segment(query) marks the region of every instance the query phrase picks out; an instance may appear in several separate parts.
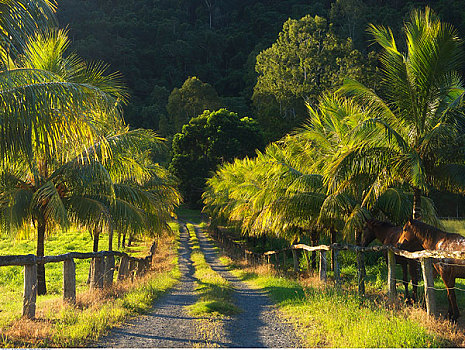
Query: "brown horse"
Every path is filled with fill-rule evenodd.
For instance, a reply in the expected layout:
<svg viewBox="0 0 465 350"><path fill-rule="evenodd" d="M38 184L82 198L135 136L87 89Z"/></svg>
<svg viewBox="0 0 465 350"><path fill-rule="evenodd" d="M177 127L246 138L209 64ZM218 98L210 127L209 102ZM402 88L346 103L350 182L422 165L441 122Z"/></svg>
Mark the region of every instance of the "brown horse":
<svg viewBox="0 0 465 350"><path fill-rule="evenodd" d="M390 223L371 219L366 222L363 232L361 244L364 247L368 246L373 240L377 239L384 245L389 245L396 246L402 233L402 227L394 225ZM409 300L408 286L410 279L412 282L412 298L415 303L417 299L418 271L419 265L417 261L399 256L396 256L396 263L402 266L403 282L405 290L405 297ZM409 271L411 279L407 276Z"/></svg>
<svg viewBox="0 0 465 350"><path fill-rule="evenodd" d="M402 234L399 240L398 248L412 251L425 249L432 250L457 251L465 251L465 237L458 234L445 232L417 220L410 219L404 226ZM456 321L460 314L456 300L455 289L455 278L465 278L465 261L463 260L444 258L446 259L435 259L434 267L441 277L447 289L449 306L447 315L452 321Z"/></svg>

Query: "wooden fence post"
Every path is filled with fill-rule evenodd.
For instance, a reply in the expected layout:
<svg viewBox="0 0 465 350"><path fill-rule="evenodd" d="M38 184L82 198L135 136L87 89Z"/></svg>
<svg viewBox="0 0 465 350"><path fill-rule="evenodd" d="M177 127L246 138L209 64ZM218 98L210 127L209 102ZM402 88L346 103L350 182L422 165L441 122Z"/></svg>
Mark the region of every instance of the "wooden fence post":
<svg viewBox="0 0 465 350"><path fill-rule="evenodd" d="M357 250L356 254L357 258L358 279L358 292L361 297L365 294L365 280L366 274L364 260L363 252Z"/></svg>
<svg viewBox="0 0 465 350"><path fill-rule="evenodd" d="M146 262L147 260L145 259L141 259L136 262L137 264L136 276L138 276L139 277L144 275L147 269L146 266L147 266Z"/></svg>
<svg viewBox="0 0 465 350"><path fill-rule="evenodd" d="M63 301L67 303L74 304L76 303L76 270L75 263L73 259L67 259L69 260L64 260L63 265Z"/></svg>
<svg viewBox="0 0 465 350"><path fill-rule="evenodd" d="M137 262L137 261L132 259L130 260L129 261L129 275L132 282L134 279L134 275L136 270Z"/></svg>
<svg viewBox="0 0 465 350"><path fill-rule="evenodd" d="M119 282L124 280L128 275L128 257L125 255L123 255L120 260L120 264L118 274L117 281Z"/></svg>
<svg viewBox="0 0 465 350"><path fill-rule="evenodd" d="M114 255L110 255L105 258L104 281L104 286L107 287L111 286L113 283L114 276L115 260Z"/></svg>
<svg viewBox="0 0 465 350"><path fill-rule="evenodd" d="M91 281L90 286L91 284L91 289L102 289L103 287L104 268L105 270L104 262L104 258L102 257L92 258L93 269L92 270Z"/></svg>
<svg viewBox="0 0 465 350"><path fill-rule="evenodd" d="M394 252L390 249L388 249L388 295L391 302L395 301L396 297L396 288L395 269L395 264L396 266Z"/></svg>
<svg viewBox="0 0 465 350"><path fill-rule="evenodd" d="M24 286L23 305L23 309L22 316L31 319L35 317L36 306L37 284L37 264L33 264L29 265L24 265Z"/></svg>
<svg viewBox="0 0 465 350"><path fill-rule="evenodd" d="M294 249L292 249L293 260L294 268L294 272L298 273L299 271L299 267L298 254L296 250Z"/></svg>
<svg viewBox="0 0 465 350"><path fill-rule="evenodd" d="M432 258L421 258L421 263L424 281L427 312L428 315L434 315L436 311L436 306L434 292L434 282L433 273Z"/></svg>
<svg viewBox="0 0 465 350"><path fill-rule="evenodd" d="M327 251L322 250L320 251L319 252L320 261L319 272L319 277L320 281L326 282L327 278L327 274L326 273L327 269L326 252Z"/></svg>
<svg viewBox="0 0 465 350"><path fill-rule="evenodd" d="M340 276L340 269L338 261L338 257L339 253L338 249L334 248L333 247L332 252L334 259L334 277L336 284L336 285L340 285L341 281Z"/></svg>

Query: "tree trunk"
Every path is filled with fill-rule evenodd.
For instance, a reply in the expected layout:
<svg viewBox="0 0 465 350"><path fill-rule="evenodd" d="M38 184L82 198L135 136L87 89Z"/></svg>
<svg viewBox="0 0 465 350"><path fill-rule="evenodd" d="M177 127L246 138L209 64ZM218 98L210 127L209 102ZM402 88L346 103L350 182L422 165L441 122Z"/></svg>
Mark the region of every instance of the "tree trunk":
<svg viewBox="0 0 465 350"><path fill-rule="evenodd" d="M311 241L313 246L317 246L319 242L319 235L317 231L312 231L311 236ZM312 269L316 271L317 265L316 251L313 251L311 257L311 261Z"/></svg>
<svg viewBox="0 0 465 350"><path fill-rule="evenodd" d="M121 247L121 234L122 233L118 232L118 240L117 245L119 251Z"/></svg>
<svg viewBox="0 0 465 350"><path fill-rule="evenodd" d="M421 196L422 194L420 189L415 187L413 190L413 219L420 220L421 220Z"/></svg>
<svg viewBox="0 0 465 350"><path fill-rule="evenodd" d="M334 228L331 228L330 233L330 243L332 244L336 243L336 239L337 235L336 230L335 232ZM334 271L335 269L335 257L334 250L332 250L330 251L331 255L331 271Z"/></svg>
<svg viewBox="0 0 465 350"><path fill-rule="evenodd" d="M92 235L93 235L93 252L98 252L99 239L100 231L101 233L100 228L94 227ZM91 261L88 275L87 284L91 283L93 271L95 263L95 261L94 263L95 258L92 258Z"/></svg>
<svg viewBox="0 0 465 350"><path fill-rule="evenodd" d="M113 227L110 223L109 232L108 231L109 236L109 245L108 250L110 251L114 250L112 249L113 245L113 236L114 232L113 231Z"/></svg>
<svg viewBox="0 0 465 350"><path fill-rule="evenodd" d="M93 231L93 252L98 252L99 238L100 233L101 231L99 227L95 227Z"/></svg>
<svg viewBox="0 0 465 350"><path fill-rule="evenodd" d="M122 249L126 248L125 247L126 233L127 232L124 232L122 238Z"/></svg>
<svg viewBox="0 0 465 350"><path fill-rule="evenodd" d="M45 220L38 220L37 232L38 236L37 245L37 256L44 257L44 243L46 226L45 224ZM38 295L44 295L47 293L45 275L45 264L38 264L37 269L37 291Z"/></svg>
<svg viewBox="0 0 465 350"><path fill-rule="evenodd" d="M356 252L357 257L358 277L358 291L360 296L363 296L365 293L365 281L366 273L364 259L363 253L359 251ZM361 245L361 232L357 231L356 230L355 235L356 245L359 246Z"/></svg>

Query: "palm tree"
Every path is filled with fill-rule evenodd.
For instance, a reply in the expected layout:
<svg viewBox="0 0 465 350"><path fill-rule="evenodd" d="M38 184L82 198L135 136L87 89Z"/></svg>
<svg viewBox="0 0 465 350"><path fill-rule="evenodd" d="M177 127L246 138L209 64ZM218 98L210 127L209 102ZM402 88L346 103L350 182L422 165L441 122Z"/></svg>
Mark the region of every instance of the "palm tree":
<svg viewBox="0 0 465 350"><path fill-rule="evenodd" d="M64 31L51 31L44 34L37 34L23 47L23 51L6 71L0 73L0 109L6 114L0 125L5 149L5 156L2 161L2 188L1 195L7 216L3 215L5 221L12 221L19 225L23 224L26 220L31 220L37 228L37 256L44 256L44 241L47 228L50 230L55 224L66 228L69 224L64 206L60 199L68 184L56 177L63 165L75 159L77 163L84 162L92 157L103 160L110 155L108 140L102 131L108 128L117 134L124 128L117 102L125 97L125 92L115 75L105 76L103 65L88 65L73 55L65 56L64 54L69 42ZM39 265L38 270L38 294L46 294L44 265ZM99 185L103 188L108 187L109 178L103 170L95 167L90 167L98 177ZM93 153L88 150L97 143L99 151ZM17 130L21 130L23 134L17 137Z"/></svg>
<svg viewBox="0 0 465 350"><path fill-rule="evenodd" d="M30 35L34 34L37 28L45 28L56 23L54 14L56 3L54 0L2 0L0 3L0 40L1 44L0 49L3 65L7 62L8 57L16 57L26 43Z"/></svg>
<svg viewBox="0 0 465 350"><path fill-rule="evenodd" d="M351 149L347 149L328 166L328 176L339 186L356 181L357 177L364 173L374 176L372 185L378 195L394 182L407 185L413 193L413 218L421 218L422 196L432 186L440 189L456 191L465 187L465 163L463 127L465 120L465 116L462 112L464 89L462 80L458 73L464 58L461 41L458 37L456 31L451 25L444 23L427 7L424 11L413 10L409 21L404 27L406 53L400 50L390 28L371 25L369 29L374 39L383 49L381 60L383 77L380 95L357 82L347 80L339 91L354 98L361 107L369 111L370 118L363 121L352 135L353 141Z"/></svg>

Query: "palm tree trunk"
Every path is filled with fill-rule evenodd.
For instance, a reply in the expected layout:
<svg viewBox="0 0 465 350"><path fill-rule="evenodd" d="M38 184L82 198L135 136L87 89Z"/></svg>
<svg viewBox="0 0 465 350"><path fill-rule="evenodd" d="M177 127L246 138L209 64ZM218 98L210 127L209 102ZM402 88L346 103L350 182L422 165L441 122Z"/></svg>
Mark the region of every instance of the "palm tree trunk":
<svg viewBox="0 0 465 350"><path fill-rule="evenodd" d="M95 227L93 231L93 252L98 252L99 237L100 231L100 230ZM92 258L91 261L88 274L87 284L90 284L92 277L94 262L95 258Z"/></svg>
<svg viewBox="0 0 465 350"><path fill-rule="evenodd" d="M365 293L365 280L366 274L364 258L363 253L357 250L356 255L358 271L358 289L359 295L364 295ZM356 246L360 246L361 244L361 240L362 236L360 231L356 230L355 235Z"/></svg>
<svg viewBox="0 0 465 350"><path fill-rule="evenodd" d="M313 246L317 246L319 242L319 235L317 231L312 231L311 236L311 241ZM313 251L311 257L311 265L313 270L316 270L317 266L317 262L316 251Z"/></svg>
<svg viewBox="0 0 465 350"><path fill-rule="evenodd" d="M336 243L336 239L337 235L336 230L333 229L335 228L331 228L330 233L330 243L332 244ZM334 250L331 249L330 251L331 253L331 271L334 271L335 263L335 257Z"/></svg>
<svg viewBox="0 0 465 350"><path fill-rule="evenodd" d="M98 252L99 238L100 233L100 229L97 227L95 227L93 231L93 252Z"/></svg>
<svg viewBox="0 0 465 350"><path fill-rule="evenodd" d="M113 228L113 227L110 223L109 232L109 246L108 250L111 251L113 250L113 233L114 235Z"/></svg>
<svg viewBox="0 0 465 350"><path fill-rule="evenodd" d="M44 243L46 226L45 224L45 220L38 220L37 232L38 236L37 245L37 256L44 257ZM44 295L47 293L45 275L45 264L38 264L37 269L37 289L38 295Z"/></svg>
<svg viewBox="0 0 465 350"><path fill-rule="evenodd" d="M122 248L124 249L125 247L126 233L127 232L124 232L122 238Z"/></svg>
<svg viewBox="0 0 465 350"><path fill-rule="evenodd" d="M421 199L422 193L420 189L415 187L413 190L413 219L420 220L421 220Z"/></svg>

